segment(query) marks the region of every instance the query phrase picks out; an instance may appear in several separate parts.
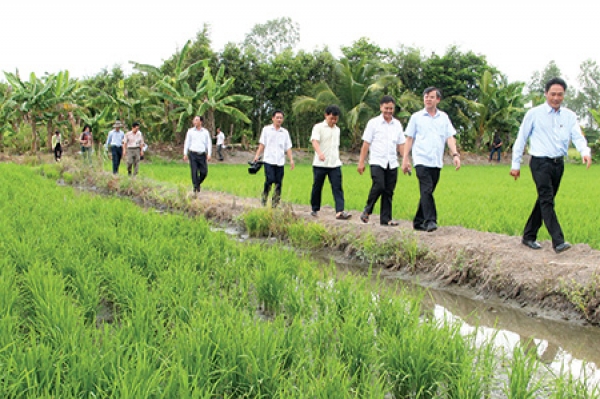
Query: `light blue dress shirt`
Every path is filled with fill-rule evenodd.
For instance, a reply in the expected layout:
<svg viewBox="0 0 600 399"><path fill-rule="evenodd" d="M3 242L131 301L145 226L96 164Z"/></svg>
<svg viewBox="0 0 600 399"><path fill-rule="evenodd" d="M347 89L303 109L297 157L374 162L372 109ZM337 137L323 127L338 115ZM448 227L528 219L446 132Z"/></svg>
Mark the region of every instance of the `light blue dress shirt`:
<svg viewBox="0 0 600 399"><path fill-rule="evenodd" d="M538 157L559 157L566 156L570 140L573 143L582 156L590 156L590 151L587 142L581 131L576 114L567 108L561 108L557 111L546 102L529 110L526 114L522 123L516 140L513 146L512 170L520 169L524 149L528 140L530 141L529 154Z"/></svg>
<svg viewBox="0 0 600 399"><path fill-rule="evenodd" d="M391 170L399 167L397 151L397 146L405 143L405 138L403 132L403 128L400 122L394 118L389 122L385 121L383 115L379 115L368 122L362 137L362 140L370 144L369 151L369 164L380 166L385 169L389 166Z"/></svg>
<svg viewBox="0 0 600 399"><path fill-rule="evenodd" d="M124 136L124 132L120 130L119 131L113 130L109 132L106 143L106 146L109 147L114 145L115 146L121 147L123 144Z"/></svg>
<svg viewBox="0 0 600 399"><path fill-rule="evenodd" d="M428 167L443 168L443 156L447 139L456 135L456 131L446 113L440 110L436 110L436 114L432 117L425 108L413 114L410 119L405 132L406 136L413 138L412 150L413 165L422 165Z"/></svg>

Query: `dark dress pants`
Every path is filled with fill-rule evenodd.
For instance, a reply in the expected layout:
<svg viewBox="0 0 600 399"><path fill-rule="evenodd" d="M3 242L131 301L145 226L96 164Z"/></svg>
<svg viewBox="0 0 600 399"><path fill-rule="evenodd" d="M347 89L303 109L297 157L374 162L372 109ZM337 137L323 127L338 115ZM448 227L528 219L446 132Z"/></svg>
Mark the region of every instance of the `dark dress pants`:
<svg viewBox="0 0 600 399"><path fill-rule="evenodd" d="M191 170L192 181L195 193L200 191L200 186L207 176L208 172L206 153L201 153L189 151L189 159Z"/></svg>
<svg viewBox="0 0 600 399"><path fill-rule="evenodd" d="M433 167L429 167L421 165L416 165L415 167L416 175L419 181L420 195L420 199L417 211L413 221L413 226L417 228L422 227L425 223L432 222L437 224L437 211L433 194L438 183L441 169Z"/></svg>
<svg viewBox="0 0 600 399"><path fill-rule="evenodd" d="M118 174L118 172L120 164L122 158L123 150L121 146L117 146L113 145L111 146L112 162L112 166L113 174Z"/></svg>
<svg viewBox="0 0 600 399"><path fill-rule="evenodd" d="M284 166L280 166L272 164L264 163L265 177L265 182L261 202L263 206L266 205L268 196L272 185L273 185L274 183L275 187L272 199L272 207L276 207L279 203L281 196L282 181L284 176Z"/></svg>
<svg viewBox="0 0 600 399"><path fill-rule="evenodd" d="M392 218L392 204L393 196L397 180L397 168L390 169L389 164L387 168L376 165L370 165L370 170L372 181L372 186L363 212L369 215L372 214L376 202L381 196L380 211L380 224L387 224Z"/></svg>
<svg viewBox="0 0 600 399"><path fill-rule="evenodd" d="M54 149L55 160L57 160L61 159L62 154L62 150L61 143L57 143Z"/></svg>
<svg viewBox="0 0 600 399"><path fill-rule="evenodd" d="M565 242L562 229L558 221L554 208L555 204L554 199L558 191L564 170L564 162L562 157L557 159L531 156L530 167L533 179L536 185L538 197L524 229L523 239L535 241L540 227L544 223L552 239L553 248Z"/></svg>
<svg viewBox="0 0 600 399"><path fill-rule="evenodd" d="M343 192L341 167L333 167L335 168L313 166L313 183L311 197L311 206L313 211L319 211L321 207L321 201L322 191L326 176L328 178L331 185L332 193L334 198L336 213L342 212L344 209L344 196Z"/></svg>

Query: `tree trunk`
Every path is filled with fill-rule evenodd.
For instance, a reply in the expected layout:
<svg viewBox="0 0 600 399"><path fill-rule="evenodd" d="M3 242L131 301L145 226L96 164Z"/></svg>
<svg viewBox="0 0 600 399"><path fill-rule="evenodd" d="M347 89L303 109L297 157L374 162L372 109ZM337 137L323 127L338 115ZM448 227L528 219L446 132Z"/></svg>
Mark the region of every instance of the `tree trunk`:
<svg viewBox="0 0 600 399"><path fill-rule="evenodd" d="M48 120L47 127L47 148L48 148L51 153L53 149L52 146L53 125L53 122L51 118Z"/></svg>
<svg viewBox="0 0 600 399"><path fill-rule="evenodd" d="M77 126L72 112L69 112L68 114L68 118L70 122L72 129L72 133L70 142L72 143L76 143L77 135Z"/></svg>
<svg viewBox="0 0 600 399"><path fill-rule="evenodd" d="M32 154L35 154L37 150L37 137L36 122L36 118L34 115L30 115L30 122L32 129L32 144L31 142L32 147L31 148Z"/></svg>

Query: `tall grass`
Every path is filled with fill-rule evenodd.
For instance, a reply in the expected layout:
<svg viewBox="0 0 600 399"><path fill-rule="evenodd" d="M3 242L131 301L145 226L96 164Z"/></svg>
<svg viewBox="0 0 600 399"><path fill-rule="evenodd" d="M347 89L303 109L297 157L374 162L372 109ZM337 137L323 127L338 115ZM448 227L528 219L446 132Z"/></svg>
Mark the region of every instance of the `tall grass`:
<svg viewBox="0 0 600 399"><path fill-rule="evenodd" d="M145 211L124 200L97 197L59 186L24 167L0 164L0 214L7 215L0 224L0 360L0 397L23 398L234 398L382 398L392 394L397 398L448 398L485 396L500 383L492 377L496 355L488 346L476 346L473 338L461 336L458 324L431 319L421 308L420 298L390 289L386 284L367 284L365 279L348 274L339 276L333 268L323 267L278 246L236 243L223 233L212 233L204 220ZM590 393L560 376L547 384L558 384L575 399ZM511 365L515 382L519 372L528 378L528 360L516 356Z"/></svg>
<svg viewBox="0 0 600 399"><path fill-rule="evenodd" d="M466 165L457 172L451 167L444 168L435 194L440 225L458 225L478 230L520 236L536 198L535 187L528 166L523 166L520 180L516 181L509 175L509 166L489 165L478 166ZM577 243L585 243L600 250L600 234L595 224L598 214L594 199L600 197L600 185L590 183L600 178L600 168L594 164L588 171L580 164L565 164L565 172L556 201L557 214L568 240ZM245 165L211 164L209 168L209 176L203 185L207 188L247 197L259 197L264 181L262 174L248 175ZM301 204L309 204L312 181L311 165L299 164L293 172L286 168L282 194L283 201ZM343 172L346 210L363 211L371 182L368 173L359 176L354 165L344 165ZM419 201L418 179L400 174L394 197L393 206L394 218L412 220ZM183 163L174 162L144 165L144 174L154 179L190 186L189 166ZM334 206L331 190L323 189L323 205ZM538 237L542 240L551 239L543 227Z"/></svg>

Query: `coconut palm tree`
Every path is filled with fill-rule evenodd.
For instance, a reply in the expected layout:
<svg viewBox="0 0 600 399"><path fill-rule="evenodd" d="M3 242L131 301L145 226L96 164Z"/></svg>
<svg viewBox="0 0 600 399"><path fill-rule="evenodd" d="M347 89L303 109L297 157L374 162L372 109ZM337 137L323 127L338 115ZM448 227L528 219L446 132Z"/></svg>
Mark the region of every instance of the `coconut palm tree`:
<svg viewBox="0 0 600 399"><path fill-rule="evenodd" d="M391 88L395 91L401 86L401 82L395 75L384 72L377 64L368 63L364 60L357 63L351 63L345 58L337 63L335 68L336 76L335 82L331 85L325 82L315 85L313 97L307 96L300 96L295 99L292 107L295 113L312 112L321 113L326 106L332 104L336 104L342 109L342 124L351 132L351 148L359 148L362 129L368 120L379 112L379 100L385 89Z"/></svg>

